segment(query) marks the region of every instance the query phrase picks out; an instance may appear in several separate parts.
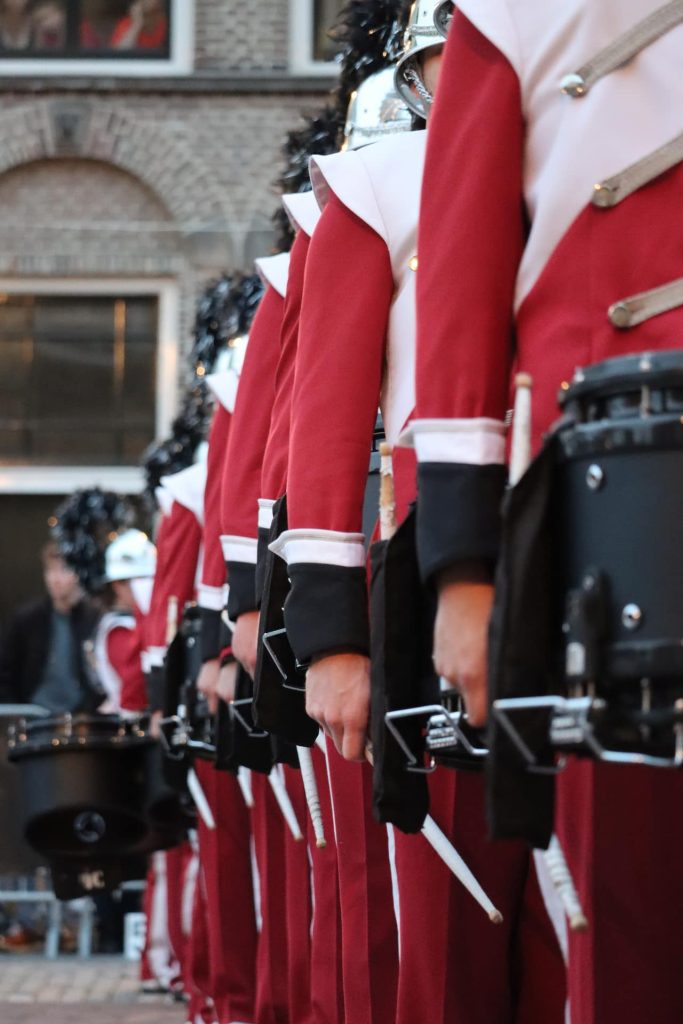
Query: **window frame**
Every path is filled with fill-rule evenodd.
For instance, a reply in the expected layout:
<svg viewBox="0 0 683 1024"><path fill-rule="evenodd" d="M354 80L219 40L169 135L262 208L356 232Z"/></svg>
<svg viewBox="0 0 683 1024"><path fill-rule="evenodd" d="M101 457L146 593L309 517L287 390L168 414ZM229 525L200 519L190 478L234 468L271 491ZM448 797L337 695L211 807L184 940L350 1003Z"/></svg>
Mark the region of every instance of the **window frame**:
<svg viewBox="0 0 683 1024"><path fill-rule="evenodd" d="M290 72L309 76L328 77L338 74L338 64L334 61L318 61L313 58L314 44L314 21L313 0L290 0L289 9L289 58Z"/></svg>
<svg viewBox="0 0 683 1024"><path fill-rule="evenodd" d="M67 76L153 78L190 75L194 68L195 32L195 0L170 0L170 54L168 58L147 59L143 57L127 58L106 57L101 58L17 57L0 57L0 76L33 77L63 77Z"/></svg>
<svg viewBox="0 0 683 1024"><path fill-rule="evenodd" d="M79 296L111 297L123 294L149 296L157 298L159 311L157 341L155 403L155 426L157 438L167 435L177 410L178 400L177 380L180 354L178 343L179 289L175 279L161 278L22 278L0 277L0 292L12 295ZM145 485L144 475L140 466L107 466L3 465L0 459L0 494L50 494L69 493L76 488L98 486L129 494L142 493Z"/></svg>

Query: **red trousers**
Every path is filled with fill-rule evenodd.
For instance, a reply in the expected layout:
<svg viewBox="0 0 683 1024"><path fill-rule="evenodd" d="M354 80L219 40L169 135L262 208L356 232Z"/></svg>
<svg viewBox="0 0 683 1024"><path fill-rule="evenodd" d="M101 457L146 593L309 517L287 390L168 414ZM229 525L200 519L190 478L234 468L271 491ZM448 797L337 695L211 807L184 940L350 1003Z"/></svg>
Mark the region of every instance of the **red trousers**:
<svg viewBox="0 0 683 1024"><path fill-rule="evenodd" d="M260 894L261 928L258 940L256 972L255 1024L288 1024L289 1016L288 965L288 945L286 915L285 823L270 786L267 776L253 771L252 782L254 805L252 813L252 825Z"/></svg>
<svg viewBox="0 0 683 1024"><path fill-rule="evenodd" d="M560 778L558 790L557 829L590 924L588 932L569 935L569 991L571 1024L678 1024L683 1018L683 873L681 869L683 777L680 772L632 766L603 765L576 760Z"/></svg>
<svg viewBox="0 0 683 1024"><path fill-rule="evenodd" d="M563 1024L565 1001L564 964L558 942L540 896L532 857L522 844L509 842L490 843L487 839L482 776L440 768L430 779L431 814L439 826L451 840L503 916L503 924L496 926L446 867L422 835L406 835L395 829L396 865L399 887L401 960L396 1024L501 1024Z"/></svg>
<svg viewBox="0 0 683 1024"><path fill-rule="evenodd" d="M397 938L386 830L375 822L372 816L372 777L370 766L344 761L328 739L328 768L334 813L341 913L343 985L345 1024L395 1024L396 994L398 969Z"/></svg>
<svg viewBox="0 0 683 1024"><path fill-rule="evenodd" d="M209 763L197 761L195 769L213 812L217 828L211 831L200 821L198 827L200 864L207 905L209 989L216 1007L216 1016L220 1024L231 1024L235 1021L250 1022L254 1020L254 1003L257 936L251 858L251 827L250 814L235 776L227 772L217 772Z"/></svg>
<svg viewBox="0 0 683 1024"><path fill-rule="evenodd" d="M285 828L286 905L288 948L288 968L289 1024L313 1024L311 1000L311 876L306 837L308 813L301 772L285 765L284 772L286 788L304 839L296 841L289 828Z"/></svg>
<svg viewBox="0 0 683 1024"><path fill-rule="evenodd" d="M344 1024L344 1011L341 920L337 858L332 807L328 777L326 756L317 746L312 752L326 842L325 848L317 848L310 816L308 816L308 838L313 868L313 914L311 948L311 999L315 1024Z"/></svg>

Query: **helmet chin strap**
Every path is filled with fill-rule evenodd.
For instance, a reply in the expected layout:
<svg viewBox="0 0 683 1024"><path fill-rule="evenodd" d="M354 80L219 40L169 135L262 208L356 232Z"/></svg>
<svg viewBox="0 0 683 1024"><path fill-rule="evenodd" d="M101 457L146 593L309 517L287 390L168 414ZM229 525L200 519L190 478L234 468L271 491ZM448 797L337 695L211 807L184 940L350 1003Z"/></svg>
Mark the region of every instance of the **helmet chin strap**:
<svg viewBox="0 0 683 1024"><path fill-rule="evenodd" d="M407 81L414 86L418 95L425 105L428 111L432 106L434 97L425 85L419 74L414 67L407 67L404 72L404 76Z"/></svg>

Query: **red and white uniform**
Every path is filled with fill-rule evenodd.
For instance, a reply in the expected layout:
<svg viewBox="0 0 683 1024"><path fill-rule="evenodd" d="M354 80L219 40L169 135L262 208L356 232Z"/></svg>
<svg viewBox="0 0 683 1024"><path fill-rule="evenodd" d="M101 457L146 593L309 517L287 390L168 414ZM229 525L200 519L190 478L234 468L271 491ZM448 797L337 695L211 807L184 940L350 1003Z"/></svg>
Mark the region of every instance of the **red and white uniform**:
<svg viewBox="0 0 683 1024"><path fill-rule="evenodd" d="M209 829L201 820L198 824L200 874L198 920L204 915L208 953L204 967L218 1024L254 1021L255 971L257 936L251 860L251 829L250 816L237 780L232 773L216 771L211 764L197 759L194 767L216 822L216 829ZM216 400L209 438L204 506L201 578L197 590L198 605L202 610L201 644L203 661L220 655L220 617L227 600L225 568L220 540L220 496L225 458L238 384L237 374L230 370L207 377L207 384Z"/></svg>
<svg viewBox="0 0 683 1024"><path fill-rule="evenodd" d="M316 607L330 615L318 581L321 564L336 574L336 592L341 608L357 605L345 623L338 612L333 621L340 633L330 635L329 621L321 622L320 640L332 649L348 646L367 651L358 625L368 617L364 538L360 532L369 451L377 406L381 405L388 438L394 444L414 407L415 317L415 258L419 200L426 134L415 131L357 151L313 160L312 176L324 213L312 244L305 288L290 451L288 491L290 531L280 540L296 585L298 563L304 563L301 573L309 642L316 643ZM528 882L531 905L554 982L543 989L545 1020L562 1020L564 1003L561 956L540 901L528 854L520 843L498 850L486 841L481 778L441 770L431 781L432 805L438 820L480 878L504 908L506 927L493 936L488 921L421 836L394 835L400 911L400 965L396 1021L442 1022L446 1013L472 1022L537 1020L533 1015L516 1014L523 1002L512 985L514 951L521 948L522 895ZM402 451L395 462L398 515L402 520L414 495L414 463L409 452ZM319 343L323 319L331 325ZM315 575L306 575L309 564L315 564Z"/></svg>
<svg viewBox="0 0 683 1024"><path fill-rule="evenodd" d="M157 535L157 565L149 615L147 621L147 654L150 666L154 668L163 665L167 647L166 641L169 598L176 598L180 616L184 605L195 598L201 548L206 466L198 463L170 476L162 477L160 498L163 512Z"/></svg>
<svg viewBox="0 0 683 1024"><path fill-rule="evenodd" d="M589 63L607 46L662 6L654 0L567 0L550 6L539 0L461 0L453 19L430 127L419 237L417 411L411 431L419 463L418 541L425 577L464 560L495 562L499 533L498 510L505 478L505 415L509 400L511 361L534 377L534 442L557 416L555 394L577 367L623 353L680 346L683 306L670 285L683 275L683 235L676 228L683 174L680 162L665 169L657 160L632 191L625 172L681 133L683 24L678 24L593 83L579 99L560 91L560 80ZM591 923L589 933L569 938L569 982L572 1022L595 1024L641 1019L666 1024L677 1021L682 994L683 883L668 854L680 841L678 821L670 814L683 795L681 774L581 763L561 779L558 828ZM638 302L644 316L634 316L630 298L664 287L668 300L654 308L648 296Z"/></svg>
<svg viewBox="0 0 683 1024"><path fill-rule="evenodd" d="M111 611L103 616L98 625L94 641L94 652L98 677L107 693L107 702L100 710L110 713L122 711L137 712L143 711L147 705L146 683L142 667L143 635L143 617L141 613L135 614Z"/></svg>
<svg viewBox="0 0 683 1024"><path fill-rule="evenodd" d="M257 606L254 577L257 558L258 506L262 466L275 393L275 381L283 307L288 278L289 254L282 254L256 261L257 268L267 287L251 327L250 338L240 378L239 396L234 405L234 420L223 464L220 516L222 550L230 579L231 595L229 611L235 621L242 613L255 610Z"/></svg>
<svg viewBox="0 0 683 1024"><path fill-rule="evenodd" d="M344 762L328 744L328 768L333 808L341 913L342 966L345 1021L394 1021L397 966L395 925L386 835L371 819L371 775L365 767ZM308 332L307 309L309 293L314 292L317 310L333 293L336 274L349 266L357 279L373 269L335 249L330 263L317 256L319 235L325 220L325 211L313 234L305 261L305 274L299 274L302 290L287 296L292 311L290 348L296 347L295 381L285 423L292 428L279 431L279 449L288 454L286 475L271 472L267 481L264 473L264 494L275 499L287 490L289 528L273 549L282 554L297 524L290 510L289 500L294 496L294 516L300 515L307 498L316 508L322 497L315 474L300 491L301 476L293 484L292 467L300 470L299 458L315 453L316 462L323 458L334 476L336 453L331 459L325 441L342 418L342 432L353 430L345 403L349 368L340 364L328 338L339 329L339 318L351 316L357 307L354 292L345 292L342 310L336 302L328 304L324 328L320 331L321 320L315 321L316 339ZM329 351L331 357L326 371L340 389L332 388L332 395L305 442L297 424L304 408L315 402L317 396L299 387L300 377L325 362ZM374 405L361 452L354 452L361 467L360 508L364 491L380 381L376 381ZM364 350L355 337L345 348L345 361L364 360ZM322 406L316 405L316 417Z"/></svg>
<svg viewBox="0 0 683 1024"><path fill-rule="evenodd" d="M146 624L147 660L152 669L161 669L166 654L169 598L175 597L180 616L184 605L195 598L201 547L206 466L198 463L175 474L162 478L158 495L163 514L156 534L157 564L149 613ZM199 942L204 923L198 929L192 922L188 907L202 906L195 902L195 887L198 867L196 854L185 844L165 853L168 931L173 951L180 964L185 991L191 996L191 1020L203 1011L204 994L198 992L193 979L192 962L198 956L207 957L206 941L202 939L200 951L193 945Z"/></svg>

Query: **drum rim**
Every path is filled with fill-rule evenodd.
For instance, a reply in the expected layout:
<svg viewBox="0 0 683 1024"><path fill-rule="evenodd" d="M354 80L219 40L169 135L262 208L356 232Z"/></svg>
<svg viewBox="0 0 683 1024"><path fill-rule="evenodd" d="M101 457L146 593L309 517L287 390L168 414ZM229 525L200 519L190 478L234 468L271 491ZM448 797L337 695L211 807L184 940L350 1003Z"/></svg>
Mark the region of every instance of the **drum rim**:
<svg viewBox="0 0 683 1024"><path fill-rule="evenodd" d="M654 388L661 388L679 385L683 387L683 348L673 348L611 357L578 369L569 385L561 389L558 396L558 403L562 409L578 399L589 396L597 398L620 394L644 385Z"/></svg>

